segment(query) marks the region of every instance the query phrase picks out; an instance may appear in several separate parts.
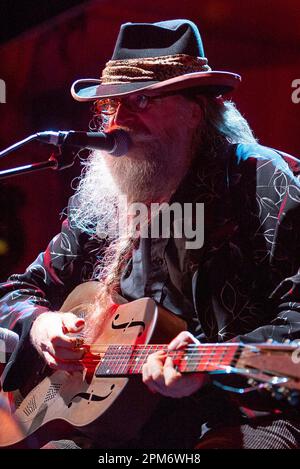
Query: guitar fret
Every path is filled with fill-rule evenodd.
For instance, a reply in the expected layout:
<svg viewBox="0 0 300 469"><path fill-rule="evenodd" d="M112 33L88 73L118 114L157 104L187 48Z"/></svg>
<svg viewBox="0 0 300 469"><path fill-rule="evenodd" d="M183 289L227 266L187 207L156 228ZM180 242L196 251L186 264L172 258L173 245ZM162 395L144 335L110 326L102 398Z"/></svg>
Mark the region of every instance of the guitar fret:
<svg viewBox="0 0 300 469"><path fill-rule="evenodd" d="M196 361L194 366L192 366L193 358L193 354L194 356L196 351L197 353L197 348L190 353L191 354L185 355L187 354L182 354L181 361L183 365L182 370L182 372L187 371L196 371L197 367L197 361Z"/></svg>
<svg viewBox="0 0 300 469"><path fill-rule="evenodd" d="M121 356L123 355L118 353L121 347L116 346L112 346L110 350L110 359L108 362L109 367L111 374L112 374L116 373L117 369L122 365L122 360L118 360L118 356L123 357ZM114 360L113 355L115 355L117 356L117 360Z"/></svg>
<svg viewBox="0 0 300 469"><path fill-rule="evenodd" d="M130 369L132 374L135 374L139 372L140 366L140 356L142 356L143 355L138 356L140 355L135 354L135 350L133 350L132 354L132 358L131 358L133 362L129 369Z"/></svg>
<svg viewBox="0 0 300 469"><path fill-rule="evenodd" d="M181 372L187 371L191 372L196 371L202 372L207 371L212 371L225 366L231 366L236 357L237 353L237 346L217 344L214 345L202 346L195 347L193 351L188 353L188 359L184 361L186 362L181 364L180 369Z"/></svg>
<svg viewBox="0 0 300 469"><path fill-rule="evenodd" d="M121 360L122 366L120 370L122 374L128 374L128 363L130 359L132 352L132 346L131 346L126 345L121 347L122 353L123 353L124 348L126 352L125 356L123 355L122 362Z"/></svg>
<svg viewBox="0 0 300 469"><path fill-rule="evenodd" d="M135 349L133 349L132 356L132 364L130 367L130 372L133 374L140 373L141 369L142 366L144 362L143 357L144 359L144 347L142 347L142 349L138 351Z"/></svg>
<svg viewBox="0 0 300 469"><path fill-rule="evenodd" d="M214 355L215 363L216 363L221 366L224 365L224 353L226 350L227 349L223 347L225 346L220 347L214 346L215 351Z"/></svg>
<svg viewBox="0 0 300 469"><path fill-rule="evenodd" d="M122 352L123 347L121 345L118 349L118 356L116 366L116 374L120 374L122 369L122 353L119 352Z"/></svg>
<svg viewBox="0 0 300 469"><path fill-rule="evenodd" d="M212 368L215 358L215 357L217 354L218 349L214 346L213 345L213 349L211 355L209 356L207 361L205 367L204 371L208 371Z"/></svg>

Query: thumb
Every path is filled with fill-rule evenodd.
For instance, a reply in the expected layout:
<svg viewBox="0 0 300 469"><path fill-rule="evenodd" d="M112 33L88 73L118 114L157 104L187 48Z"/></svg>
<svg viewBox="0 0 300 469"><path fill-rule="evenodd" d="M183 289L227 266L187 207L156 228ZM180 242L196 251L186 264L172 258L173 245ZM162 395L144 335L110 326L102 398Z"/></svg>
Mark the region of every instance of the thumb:
<svg viewBox="0 0 300 469"><path fill-rule="evenodd" d="M64 313L62 317L62 321L64 328L64 333L78 332L84 327L85 323L84 319L80 318L78 318L75 314L71 313Z"/></svg>

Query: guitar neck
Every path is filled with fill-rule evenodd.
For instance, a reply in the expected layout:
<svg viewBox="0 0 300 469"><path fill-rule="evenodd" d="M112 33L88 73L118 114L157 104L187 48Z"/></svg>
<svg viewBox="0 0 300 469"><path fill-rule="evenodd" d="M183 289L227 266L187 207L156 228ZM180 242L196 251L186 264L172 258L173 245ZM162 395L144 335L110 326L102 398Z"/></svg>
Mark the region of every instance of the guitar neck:
<svg viewBox="0 0 300 469"><path fill-rule="evenodd" d="M207 372L219 370L223 370L227 367L234 367L241 354L242 345L236 344L216 344L188 345L184 350L168 351L168 347L166 344L146 345L109 345L103 353L100 353L99 365L96 371L96 376L125 376L138 374L142 373L142 368L149 355L155 352L160 351L171 357L177 370L182 373L193 372ZM91 351L93 354L93 347Z"/></svg>

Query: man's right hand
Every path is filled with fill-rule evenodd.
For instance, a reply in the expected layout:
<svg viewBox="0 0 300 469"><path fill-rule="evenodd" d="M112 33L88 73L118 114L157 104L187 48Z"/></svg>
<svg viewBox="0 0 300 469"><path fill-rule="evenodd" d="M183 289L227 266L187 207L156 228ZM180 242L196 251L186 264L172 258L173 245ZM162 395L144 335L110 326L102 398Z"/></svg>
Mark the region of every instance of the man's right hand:
<svg viewBox="0 0 300 469"><path fill-rule="evenodd" d="M81 349L75 349L76 337L69 337L66 333L79 333L84 327L85 321L72 313L46 312L37 317L32 326L30 334L31 342L40 354L45 360L49 367L55 369L59 369L71 372L76 371L83 371L83 366L79 361L85 352Z"/></svg>

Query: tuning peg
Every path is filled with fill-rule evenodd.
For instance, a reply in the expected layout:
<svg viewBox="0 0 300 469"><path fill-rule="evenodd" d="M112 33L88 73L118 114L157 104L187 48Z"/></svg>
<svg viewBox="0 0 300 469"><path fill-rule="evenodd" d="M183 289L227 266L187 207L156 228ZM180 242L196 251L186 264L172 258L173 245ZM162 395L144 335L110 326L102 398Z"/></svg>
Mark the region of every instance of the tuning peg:
<svg viewBox="0 0 300 469"><path fill-rule="evenodd" d="M278 390L278 392L282 395L286 397L289 396L290 392L291 391L287 388L283 387L279 387Z"/></svg>
<svg viewBox="0 0 300 469"><path fill-rule="evenodd" d="M298 406L299 404L299 393L294 391L292 391L288 397L287 399L290 405L291 404L293 406Z"/></svg>
<svg viewBox="0 0 300 469"><path fill-rule="evenodd" d="M273 390L273 386L271 384L267 383L266 382L263 386L263 389L270 392L271 391Z"/></svg>
<svg viewBox="0 0 300 469"><path fill-rule="evenodd" d="M277 390L273 390L272 395L272 397L279 401L282 400L283 400L284 397L282 393Z"/></svg>
<svg viewBox="0 0 300 469"><path fill-rule="evenodd" d="M250 386L254 386L258 383L252 378L249 378L247 381Z"/></svg>

